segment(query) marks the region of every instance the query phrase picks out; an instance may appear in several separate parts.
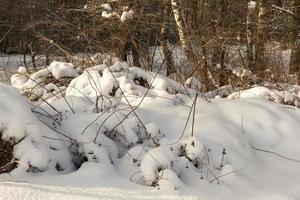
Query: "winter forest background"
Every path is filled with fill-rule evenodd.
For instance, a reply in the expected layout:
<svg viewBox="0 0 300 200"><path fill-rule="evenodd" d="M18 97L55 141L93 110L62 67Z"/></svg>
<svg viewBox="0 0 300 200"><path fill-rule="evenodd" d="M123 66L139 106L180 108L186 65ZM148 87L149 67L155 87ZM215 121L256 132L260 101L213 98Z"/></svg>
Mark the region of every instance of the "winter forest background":
<svg viewBox="0 0 300 200"><path fill-rule="evenodd" d="M148 69L154 69L158 62L157 52L161 55L168 75L175 74L175 78L182 81L194 75L205 83L204 91L231 83L243 85L249 82L249 79L242 83L231 73L233 69L241 68L249 70L256 76L256 81L267 79L272 82L297 82L296 75L299 71L299 39L300 9L298 0L262 0L258 1L198 0L181 1L177 0L171 1L167 0L107 1L98 0L94 1L74 0L65 1L55 0L44 1L38 0L29 0L7 1L1 0L0 16L0 36L1 40L0 51L7 54L31 55L34 66L40 55L45 55L48 64L54 56L61 56L68 61L72 60L73 56L79 53L87 53L92 56L97 53L113 54L122 60L130 59L133 64ZM24 58L23 65L29 65ZM293 79L290 75L295 75Z"/></svg>

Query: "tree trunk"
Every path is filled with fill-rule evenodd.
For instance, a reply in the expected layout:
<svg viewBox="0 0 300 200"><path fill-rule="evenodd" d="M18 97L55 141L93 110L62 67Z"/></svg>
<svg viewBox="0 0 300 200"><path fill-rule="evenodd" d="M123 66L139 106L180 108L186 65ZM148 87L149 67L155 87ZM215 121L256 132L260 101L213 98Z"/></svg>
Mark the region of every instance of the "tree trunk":
<svg viewBox="0 0 300 200"><path fill-rule="evenodd" d="M255 72L260 75L263 75L267 67L266 52L265 46L268 41L268 15L267 10L270 9L271 2L268 0L258 0L257 3L258 8L257 25L256 39L255 44L256 42L255 49L255 63L254 72Z"/></svg>
<svg viewBox="0 0 300 200"><path fill-rule="evenodd" d="M49 54L47 52L45 55L46 61L46 65L49 66L50 64Z"/></svg>
<svg viewBox="0 0 300 200"><path fill-rule="evenodd" d="M168 46L168 27L170 22L171 8L170 0L164 0L163 10L162 15L162 20L161 33L160 31L161 37L161 41L160 41L163 54L164 55L165 63L167 70L167 75L169 75L175 72L176 72L172 56L172 52L170 50Z"/></svg>
<svg viewBox="0 0 300 200"><path fill-rule="evenodd" d="M194 55L190 41L188 39L188 35L187 30L184 24L183 16L182 11L180 8L180 0L171 0L172 8L172 9L177 27L178 32L181 45L182 49L186 56L189 61L189 62L193 63L194 57Z"/></svg>
<svg viewBox="0 0 300 200"><path fill-rule="evenodd" d="M227 71L225 65L225 56L226 52L225 47L225 38L226 34L225 25L226 13L227 7L228 5L226 0L217 0L214 5L218 12L215 20L216 24L214 26L214 32L216 40L214 47L213 45L212 54L212 67L216 69L217 74L213 74L217 82L217 87L220 87L225 85L228 84L228 79L226 71Z"/></svg>
<svg viewBox="0 0 300 200"><path fill-rule="evenodd" d="M281 47L284 51L292 47L290 46L293 46L294 42L295 25L294 15L291 14L287 12L283 12L283 16L281 11L281 23L284 24L284 28L281 32L280 30L281 42ZM294 7L294 0L285 0L281 2L281 6L280 4L277 6L283 7L281 8L286 9L293 12L297 10L292 8Z"/></svg>
<svg viewBox="0 0 300 200"><path fill-rule="evenodd" d="M253 71L255 71L254 66L255 68L254 57L255 54L254 49L254 40L255 30L256 22L255 24L256 18L256 2L254 1L249 1L248 5L247 18L246 24L247 34L247 52L248 68Z"/></svg>
<svg viewBox="0 0 300 200"><path fill-rule="evenodd" d="M299 80L300 78L300 15L299 17L300 9L300 0L294 0L294 8L295 6L294 13L294 20L293 37L293 43L291 56L290 67L290 73L298 73L298 82L300 82Z"/></svg>

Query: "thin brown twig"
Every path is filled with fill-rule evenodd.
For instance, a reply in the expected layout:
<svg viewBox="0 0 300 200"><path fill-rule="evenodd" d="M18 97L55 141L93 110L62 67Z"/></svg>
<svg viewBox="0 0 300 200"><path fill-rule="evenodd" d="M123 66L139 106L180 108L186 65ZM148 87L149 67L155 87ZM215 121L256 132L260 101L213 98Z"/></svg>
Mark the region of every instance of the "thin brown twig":
<svg viewBox="0 0 300 200"><path fill-rule="evenodd" d="M67 135L66 134L59 131L53 128L43 121L39 119L39 121L46 125L47 127L59 134L67 138L71 141L76 143L76 140Z"/></svg>
<svg viewBox="0 0 300 200"><path fill-rule="evenodd" d="M246 167L243 168L238 170L233 170L224 174L220 175L216 177L212 180L209 182L212 183L216 180L220 180L220 178L231 174L239 172L245 169Z"/></svg>
<svg viewBox="0 0 300 200"><path fill-rule="evenodd" d="M173 143L172 143L168 145L173 145L178 143L183 137L188 124L190 119L190 117L194 108L195 103L198 96L198 92L192 104L192 106L188 114L188 115L185 125L181 134L178 140L177 140Z"/></svg>
<svg viewBox="0 0 300 200"><path fill-rule="evenodd" d="M193 114L192 119L192 131L191 135L193 138L194 134L194 129L195 115L196 106L198 95L198 94L197 92L194 102Z"/></svg>
<svg viewBox="0 0 300 200"><path fill-rule="evenodd" d="M296 159L285 156L278 153L263 149L253 147L254 150L267 153L275 155L284 159L292 161L298 163L300 163L300 160L296 160Z"/></svg>

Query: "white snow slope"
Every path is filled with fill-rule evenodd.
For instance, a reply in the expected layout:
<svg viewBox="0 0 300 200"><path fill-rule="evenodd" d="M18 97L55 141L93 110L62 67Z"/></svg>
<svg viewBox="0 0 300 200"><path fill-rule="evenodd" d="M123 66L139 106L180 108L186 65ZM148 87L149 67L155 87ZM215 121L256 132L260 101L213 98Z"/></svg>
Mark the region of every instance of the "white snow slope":
<svg viewBox="0 0 300 200"><path fill-rule="evenodd" d="M258 96L251 96L238 99L203 99L199 96L196 102L194 120L192 111L187 126L186 123L196 95L189 89L190 96L180 89L180 84L161 76L135 68L131 68L124 63L107 67L101 66L91 68L72 81L67 91L66 99L61 98L47 104L33 106L18 94L16 90L4 85L0 86L0 119L1 129L5 137L14 136L12 129L18 133L15 137L25 137L16 145L14 154L21 164L9 174L0 174L0 199L73 199L243 199L300 199L300 146L300 110L295 107L274 103ZM136 77L143 77L151 87L148 93L146 88L137 84ZM96 99L97 92L92 88L100 88L104 95ZM81 166L77 164L83 156L85 160ZM15 115L16 109L23 114ZM97 99L99 108L94 108ZM94 77L94 81L87 81L90 77ZM12 121L19 126L11 126ZM114 87L119 88L112 94ZM30 106L34 114L30 113ZM131 108L136 108L134 113ZM59 132L52 131L49 127Z"/></svg>

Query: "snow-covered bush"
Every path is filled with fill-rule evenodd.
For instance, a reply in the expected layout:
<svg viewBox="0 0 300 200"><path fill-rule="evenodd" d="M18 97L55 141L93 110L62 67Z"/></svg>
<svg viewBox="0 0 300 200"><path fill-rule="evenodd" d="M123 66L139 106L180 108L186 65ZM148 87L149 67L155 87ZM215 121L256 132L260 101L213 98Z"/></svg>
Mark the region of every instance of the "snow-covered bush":
<svg viewBox="0 0 300 200"><path fill-rule="evenodd" d="M139 105L136 100L150 102L157 98L170 99L181 104L185 103L179 95L191 95L196 93L201 85L194 86L194 79L190 84L184 86L157 73L149 72L136 67L130 67L126 62L116 62L112 65L103 64L87 68L79 75L72 64L54 62L47 68L41 69L31 74L24 68L19 68L19 73L12 77L13 86L18 88L22 93L29 92L38 93L40 98L44 98L46 94L53 99L33 110L36 116L49 127L57 131L54 138L67 139L67 143L63 142L64 149L68 149L63 153L75 168L80 168L83 162L100 162L109 165L132 166L128 170L132 173L140 168L145 184L154 186L162 189L171 185L175 190L182 184L172 167L175 160L184 155L192 165L197 165L202 156L199 152L203 150L201 144L196 138L183 144L184 149L176 151L170 151L168 147L160 142L164 140L165 135L157 124L152 122L143 123L136 113L134 107ZM54 132L50 129L41 135L38 127L33 127L29 130L38 137L33 140L27 136L20 144L16 145L14 155L16 159L30 160L31 165L40 171L44 171L51 166L60 170L66 168L63 163L51 164L54 150L45 144L44 140L52 140L47 134ZM45 81L51 75L54 79L62 79L66 76L73 77L66 89L65 96L56 96L52 93L46 92L49 90L54 91L59 90L56 83L49 82L45 85ZM32 150L20 151L28 146L32 146ZM40 124L28 110L36 124ZM93 121L94 115L100 115ZM30 129L26 128L23 134ZM29 155L35 155L34 159ZM191 146L195 145L194 150ZM40 159L44 161L39 163ZM81 119L81 123L77 122Z"/></svg>
<svg viewBox="0 0 300 200"><path fill-rule="evenodd" d="M71 163L68 163L66 157L62 158L57 157L51 152L66 154L68 150L58 143L50 144L46 142L44 137L49 137L56 136L53 131L42 124L39 121L31 112L30 103L25 100L16 90L8 86L1 84L0 87L0 122L1 138L5 141L10 141L14 145L12 162L17 162L21 168L23 168L28 171L44 171L52 167L54 168L58 163L61 163L61 167L65 168L66 170L72 168Z"/></svg>
<svg viewBox="0 0 300 200"><path fill-rule="evenodd" d="M55 99L60 98L64 95L64 92L71 78L78 76L78 72L71 63L66 63L58 62L54 61L47 67L37 70L30 74L25 67L20 67L17 74L14 74L11 78L11 85L16 88L20 90L22 94L23 94L33 101L46 100L50 102Z"/></svg>
<svg viewBox="0 0 300 200"><path fill-rule="evenodd" d="M165 153L164 149L160 148L155 148L145 153L141 163L141 170L148 184L153 186L157 186L158 182L160 180L159 173L163 170L172 168L171 167L171 161L174 159L170 158L170 156Z"/></svg>

